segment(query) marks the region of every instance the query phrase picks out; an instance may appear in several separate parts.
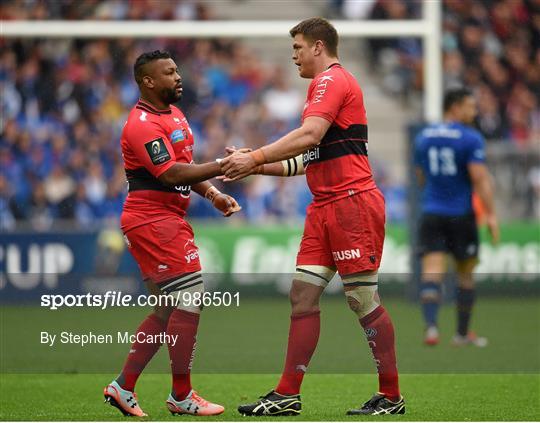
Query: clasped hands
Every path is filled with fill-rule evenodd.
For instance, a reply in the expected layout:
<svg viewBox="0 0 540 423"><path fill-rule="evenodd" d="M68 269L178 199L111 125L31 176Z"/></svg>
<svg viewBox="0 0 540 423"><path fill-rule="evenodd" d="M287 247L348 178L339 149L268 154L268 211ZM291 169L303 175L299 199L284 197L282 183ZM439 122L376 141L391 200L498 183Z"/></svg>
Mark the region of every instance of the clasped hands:
<svg viewBox="0 0 540 423"><path fill-rule="evenodd" d="M237 149L233 146L231 147L226 147L226 157L220 161L223 176L219 178L226 182L232 181L236 181L252 174L257 173L258 166L254 158L251 153L253 149L249 148L243 148Z"/></svg>

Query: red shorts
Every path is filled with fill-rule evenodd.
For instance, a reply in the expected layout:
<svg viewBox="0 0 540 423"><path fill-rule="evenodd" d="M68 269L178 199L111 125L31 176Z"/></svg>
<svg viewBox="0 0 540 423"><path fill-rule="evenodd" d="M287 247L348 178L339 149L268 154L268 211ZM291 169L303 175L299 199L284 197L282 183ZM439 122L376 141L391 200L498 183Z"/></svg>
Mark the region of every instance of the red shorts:
<svg viewBox="0 0 540 423"><path fill-rule="evenodd" d="M336 267L341 277L361 272L375 271L379 268L381 259L385 234L385 204L383 194L377 189L372 189L317 207L312 204L308 207L304 231L297 259L297 266L304 265L317 265L329 267Z"/></svg>
<svg viewBox="0 0 540 423"><path fill-rule="evenodd" d="M141 271L143 279L149 279L156 283L162 282L176 278L182 274L200 271L199 251L194 242L194 235L191 227L186 221L179 217L172 217L138 226L126 232L125 237L130 251L137 262Z"/></svg>

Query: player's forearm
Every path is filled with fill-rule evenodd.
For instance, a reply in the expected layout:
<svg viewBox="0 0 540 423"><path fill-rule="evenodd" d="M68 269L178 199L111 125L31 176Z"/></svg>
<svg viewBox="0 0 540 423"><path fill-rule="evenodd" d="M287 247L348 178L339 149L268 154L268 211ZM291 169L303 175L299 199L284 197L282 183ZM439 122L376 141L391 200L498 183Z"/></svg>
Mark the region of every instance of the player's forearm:
<svg viewBox="0 0 540 423"><path fill-rule="evenodd" d="M186 164L176 163L159 177L160 182L167 186L194 185L202 182L222 174L220 164L216 162L208 162L210 163L198 164Z"/></svg>
<svg viewBox="0 0 540 423"><path fill-rule="evenodd" d="M283 172L284 170L282 162L279 162L275 163L271 163L260 165L255 169L257 170L253 173L255 174L259 174L269 176L283 176Z"/></svg>
<svg viewBox="0 0 540 423"><path fill-rule="evenodd" d="M204 182L197 183L193 185L192 184L191 190L196 193L203 197L204 197L207 192L209 188L213 186L210 182L206 181L202 181Z"/></svg>
<svg viewBox="0 0 540 423"><path fill-rule="evenodd" d="M473 188L476 193L480 199L487 215L491 216L495 216L494 197L493 182L488 172L485 176L478 181L473 184Z"/></svg>
<svg viewBox="0 0 540 423"><path fill-rule="evenodd" d="M275 163L264 164L259 166L254 174L261 174L265 175L274 176L288 177L305 174L302 159L302 154L295 157Z"/></svg>
<svg viewBox="0 0 540 423"><path fill-rule="evenodd" d="M302 127L295 129L273 143L265 146L260 149L263 152L266 163L273 163L295 157L320 143L320 139L315 132L303 126Z"/></svg>

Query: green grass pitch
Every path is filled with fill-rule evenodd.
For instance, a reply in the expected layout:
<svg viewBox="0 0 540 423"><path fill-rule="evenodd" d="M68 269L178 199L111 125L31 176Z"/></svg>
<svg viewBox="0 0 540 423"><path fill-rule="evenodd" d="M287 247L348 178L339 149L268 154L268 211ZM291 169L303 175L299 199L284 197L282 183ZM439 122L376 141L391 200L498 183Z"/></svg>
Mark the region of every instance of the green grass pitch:
<svg viewBox="0 0 540 423"><path fill-rule="evenodd" d="M454 421L535 421L540 417L540 301L536 298L480 298L473 326L477 332L488 337L491 344L486 348L452 348L449 343L454 327L454 308L448 304L441 311L442 343L434 349L422 345L422 325L417 305L401 300L389 299L384 303L394 319L402 391L406 400L407 413L403 416L392 416L391 420ZM117 410L103 403L102 389L120 370L129 346L123 344L78 346L67 345L51 348L39 343L39 331L107 332L117 330L133 330L148 311L140 308L104 310L65 309L54 312L33 307L5 307L0 308L1 345L0 351L0 420L125 420ZM282 363L286 343L289 311L287 301L283 298L264 300L242 299L240 307L206 309L203 313L192 382L201 395L226 407L224 415L201 420L252 420L236 414L237 405L263 395L275 386ZM373 363L359 327L342 298L325 298L322 305L322 323L320 343L302 387L303 413L296 420L320 421L377 420L382 417L348 417L344 413L349 408L358 406L370 397L377 388ZM142 407L149 415L148 420L195 420L188 416L170 416L164 405L170 386L167 352L163 347L138 382L137 390Z"/></svg>

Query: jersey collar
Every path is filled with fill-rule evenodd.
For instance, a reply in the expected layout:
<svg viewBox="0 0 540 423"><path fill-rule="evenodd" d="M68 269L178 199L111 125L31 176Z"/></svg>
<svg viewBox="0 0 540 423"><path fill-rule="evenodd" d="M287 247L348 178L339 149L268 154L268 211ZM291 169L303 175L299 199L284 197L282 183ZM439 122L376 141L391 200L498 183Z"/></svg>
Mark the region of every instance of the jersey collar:
<svg viewBox="0 0 540 423"><path fill-rule="evenodd" d="M330 64L327 68L326 70L331 69L333 67L337 66L341 67L341 64L339 62L335 62L335 63Z"/></svg>
<svg viewBox="0 0 540 423"><path fill-rule="evenodd" d="M136 108L144 110L150 113L158 115L165 114L171 114L172 112L170 108L169 109L159 110L149 103L144 101L141 99L139 99Z"/></svg>

